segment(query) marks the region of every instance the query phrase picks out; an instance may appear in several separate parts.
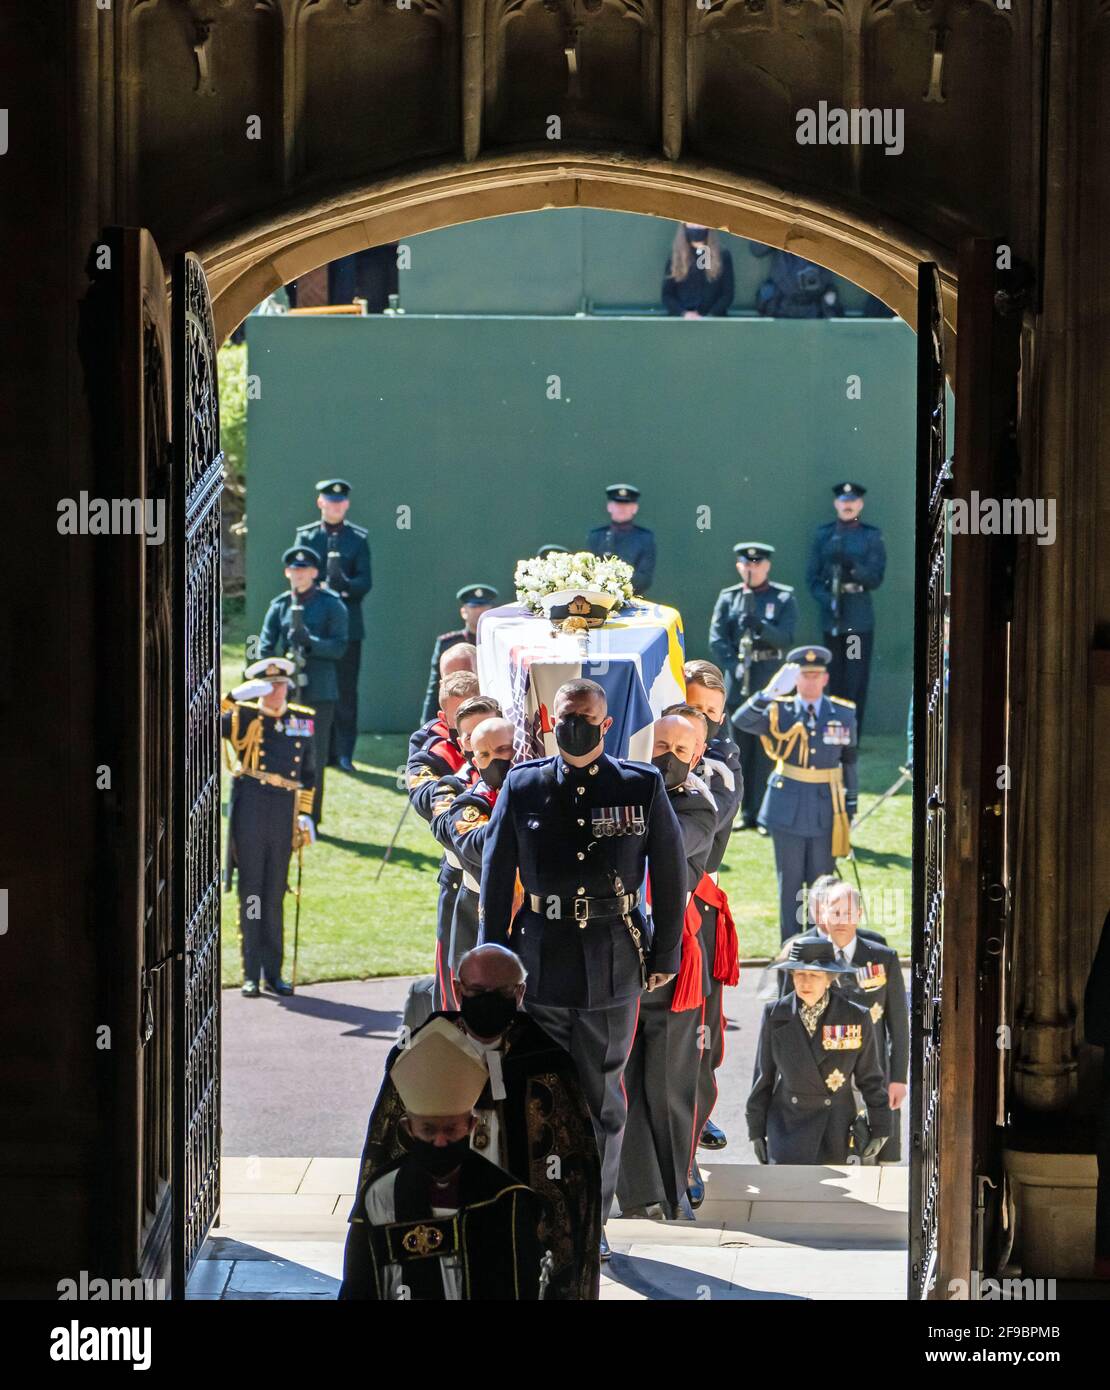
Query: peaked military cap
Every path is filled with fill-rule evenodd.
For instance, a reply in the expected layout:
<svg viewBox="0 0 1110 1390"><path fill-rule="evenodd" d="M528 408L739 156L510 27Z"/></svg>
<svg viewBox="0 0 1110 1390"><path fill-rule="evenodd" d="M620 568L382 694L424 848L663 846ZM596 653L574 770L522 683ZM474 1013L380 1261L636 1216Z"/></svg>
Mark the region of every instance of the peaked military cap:
<svg viewBox="0 0 1110 1390"><path fill-rule="evenodd" d="M456 596L457 601L468 606L482 606L494 603L499 596L497 589L488 584L467 585L459 589Z"/></svg>
<svg viewBox="0 0 1110 1390"><path fill-rule="evenodd" d="M540 547L537 553L537 558L544 558L549 555L555 553L570 553L568 548L555 544L547 544Z"/></svg>
<svg viewBox="0 0 1110 1390"><path fill-rule="evenodd" d="M342 500L348 497L351 491L351 484L345 480L336 478L337 479L327 479L317 482L316 487L317 494L326 496L331 500Z"/></svg>
<svg viewBox="0 0 1110 1390"><path fill-rule="evenodd" d="M854 965L846 961L842 963L836 961L836 948L831 940L817 933L809 932L794 938L787 959L776 963L775 968L782 971L808 970L833 974L855 973Z"/></svg>
<svg viewBox="0 0 1110 1390"><path fill-rule="evenodd" d="M851 500L862 498L868 490L863 485L849 481L843 481L833 486L832 490L837 498L843 500Z"/></svg>
<svg viewBox="0 0 1110 1390"><path fill-rule="evenodd" d="M641 495L640 490L632 484L620 483L607 486L606 493L608 501L623 502L633 502L638 501Z"/></svg>
<svg viewBox="0 0 1110 1390"><path fill-rule="evenodd" d="M766 543L740 542L733 547L737 559L754 562L771 559L775 552L775 547Z"/></svg>
<svg viewBox="0 0 1110 1390"><path fill-rule="evenodd" d="M832 659L832 653L827 647L815 645L797 647L788 652L786 659L788 663L796 663L804 670L826 670Z"/></svg>
<svg viewBox="0 0 1110 1390"><path fill-rule="evenodd" d="M301 568L314 567L319 570L323 568L323 563L316 551L306 546L299 545L288 548L283 554L282 561L284 567Z"/></svg>
<svg viewBox="0 0 1110 1390"><path fill-rule="evenodd" d="M249 680L266 677L291 679L296 671L295 663L288 658L272 656L260 659L249 665L244 672L245 678Z"/></svg>

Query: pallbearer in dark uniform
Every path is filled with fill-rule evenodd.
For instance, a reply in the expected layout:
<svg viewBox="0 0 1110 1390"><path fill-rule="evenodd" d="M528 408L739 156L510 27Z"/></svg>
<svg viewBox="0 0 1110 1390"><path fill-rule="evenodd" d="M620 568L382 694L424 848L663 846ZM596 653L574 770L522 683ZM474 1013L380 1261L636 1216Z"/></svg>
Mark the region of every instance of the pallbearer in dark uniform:
<svg viewBox="0 0 1110 1390"><path fill-rule="evenodd" d="M694 660L684 665L688 703L702 713L707 722L709 740L706 752L695 772L706 782L717 807L717 827L702 879L694 891L694 901L701 915L700 939L705 966L704 1043L700 1064L697 1103L701 1132L697 1147L713 1150L726 1147L727 1137L711 1118L718 1096L716 1073L724 1062L725 1044L724 987L739 984L739 947L737 933L726 894L719 884L719 873L745 787L739 749L729 735L729 726L725 720L725 683L720 669L708 661ZM699 1206L704 1190L696 1159L691 1170L689 1193L692 1205Z"/></svg>
<svg viewBox="0 0 1110 1390"><path fill-rule="evenodd" d="M347 646L348 618L344 601L318 583L322 563L317 553L305 546L294 546L282 555L289 589L273 599L266 614L259 643L262 656L288 656L295 664L299 696L315 710L315 752L317 773L312 816L318 828L322 819L325 769L331 727L338 695L338 664Z"/></svg>
<svg viewBox="0 0 1110 1390"><path fill-rule="evenodd" d="M1096 1127L1097 1180L1094 1273L1096 1278L1110 1279L1110 912L1104 923L1085 991L1084 1002L1084 1035L1087 1043L1103 1048L1101 1080Z"/></svg>
<svg viewBox="0 0 1110 1390"><path fill-rule="evenodd" d="M810 887L810 905L817 932L832 941L837 962L852 965L854 973L837 977L837 988L848 998L867 1009L875 1026L878 1051L886 1082L892 1117L891 1135L882 1152L880 1163L899 1163L901 1156L901 1110L907 1095L910 1046L909 1012L901 966L896 949L858 931L862 905L855 887L831 875L823 877Z"/></svg>
<svg viewBox="0 0 1110 1390"><path fill-rule="evenodd" d="M509 772L492 815L485 849L480 908L481 940L510 945L529 970L525 1006L545 1031L574 1057L593 1118L602 1162L602 1213L607 1216L612 1208L627 1108L621 1080L634 1033L641 992L668 984L680 962L685 894L685 864L678 822L657 768L607 756L602 738L611 725L603 689L590 680L575 680L560 687L552 704L559 755L517 765ZM641 904L642 884L650 868L653 934L648 941ZM518 871L524 895L520 911L512 915Z"/></svg>
<svg viewBox="0 0 1110 1390"><path fill-rule="evenodd" d="M436 786L442 778L460 772L467 757L462 747L456 722L458 708L467 700L478 695L478 676L468 672L456 672L444 679L439 688L439 709L436 718L411 735L405 776L408 799L421 818L431 824ZM445 848L439 869L433 1003L436 1010L456 1007L447 962L455 900L462 880L461 867L456 857Z"/></svg>
<svg viewBox="0 0 1110 1390"><path fill-rule="evenodd" d="M475 1105L477 1121L470 1138L471 1147L535 1191L545 1204L544 1242L551 1248L553 1259L547 1298L560 1301L596 1300L599 1292L600 1167L594 1130L573 1060L521 1009L526 977L518 956L506 948L489 943L467 953L458 964L459 1010L432 1015L454 1025L489 1069L489 1081ZM358 1190L363 1191L375 1173L397 1161L408 1149L401 1100L389 1074L410 1041L405 1036L387 1057L384 1079L370 1119L359 1171ZM357 1200L348 1220L355 1223L365 1218Z"/></svg>
<svg viewBox="0 0 1110 1390"><path fill-rule="evenodd" d="M246 681L221 700L221 730L232 781L230 797L226 889L230 890L234 870L238 870L239 918L244 974L243 995L257 998L261 981L276 994L289 995L293 989L281 977L283 950L283 905L292 851L314 840L311 807L315 773L313 709L287 701L295 664L285 658L266 658L246 668Z"/></svg>
<svg viewBox="0 0 1110 1390"><path fill-rule="evenodd" d="M835 962L833 944L817 934L806 934L792 944L790 958L778 967L792 973L794 992L766 1006L762 1017L752 1086L747 1105L749 1135L760 1163L789 1164L846 1163L852 1155L863 1161L875 1160L891 1130L891 1117L873 1023L867 1010L829 986L835 977L852 973L852 966ZM861 1093L867 1114L858 1115L854 1091Z"/></svg>
<svg viewBox="0 0 1110 1390"><path fill-rule="evenodd" d="M362 601L371 588L371 561L366 529L346 521L350 500L351 484L343 479L324 479L316 483L317 500L322 519L297 528L293 545L309 547L324 560L323 579L329 589L343 600L348 612L348 644L337 666L338 692L328 763L352 773L358 721L358 682L364 628Z"/></svg>
<svg viewBox="0 0 1110 1390"><path fill-rule="evenodd" d="M475 1105L488 1083L488 1071L456 1027L439 1017L417 1032L393 1063L389 1077L403 1104L408 1150L386 1168L370 1175L359 1189L345 1252L340 1300L411 1301L535 1301L543 1297L551 1262L539 1235L545 1212L537 1194L471 1148L470 1137L476 1124Z"/></svg>
<svg viewBox="0 0 1110 1390"><path fill-rule="evenodd" d="M752 693L762 688L778 669L793 641L797 619L797 605L792 586L769 581L774 547L762 542L741 542L733 547L741 582L723 589L718 596L710 624L709 644L712 655L724 673L726 685L726 709L730 717ZM744 795L742 803L742 828L755 827L771 765L757 736L737 731L736 737L744 775Z"/></svg>
<svg viewBox="0 0 1110 1390"><path fill-rule="evenodd" d="M482 613L496 604L499 596L497 588L486 584L470 584L459 589L456 596L463 622L463 628L438 635L433 651L421 722L427 722L434 717L437 705L437 697L441 675L440 660L444 653L460 642L475 646L478 622Z"/></svg>
<svg viewBox="0 0 1110 1390"><path fill-rule="evenodd" d="M802 908L802 887L835 870L835 859L850 853L850 822L857 810L858 782L855 710L850 701L824 695L830 654L827 648L816 646L795 648L769 685L741 706L734 721L739 729L761 735L767 755L775 761L759 816L773 838L779 886L781 939L785 941L807 923Z"/></svg>
<svg viewBox="0 0 1110 1390"><path fill-rule="evenodd" d="M703 755L707 739L707 721L688 705L672 706L654 725L653 763L660 771L679 824L686 863L686 900L680 964L674 980L642 997L634 1041L623 1076L628 1108L617 1188L622 1215L694 1219L686 1193L699 1127L696 1103L700 1065L705 984L700 912L692 893L702 878L717 827L717 808L704 783L691 771ZM648 893L651 898L651 874L649 869Z"/></svg>
<svg viewBox="0 0 1110 1390"><path fill-rule="evenodd" d="M645 595L652 583L656 561L656 545L654 532L633 523L639 507L640 490L633 485L622 483L606 487L607 507L611 523L591 529L587 537L586 550L598 556L613 555L633 566L632 587L636 595Z"/></svg>
<svg viewBox="0 0 1110 1390"><path fill-rule="evenodd" d="M846 480L833 487L837 520L818 526L813 538L807 568L807 585L820 610L825 643L831 650L830 689L834 694L856 702L857 730L862 729L873 649L875 624L871 593L881 585L885 574L886 554L880 529L860 521L866 487Z"/></svg>

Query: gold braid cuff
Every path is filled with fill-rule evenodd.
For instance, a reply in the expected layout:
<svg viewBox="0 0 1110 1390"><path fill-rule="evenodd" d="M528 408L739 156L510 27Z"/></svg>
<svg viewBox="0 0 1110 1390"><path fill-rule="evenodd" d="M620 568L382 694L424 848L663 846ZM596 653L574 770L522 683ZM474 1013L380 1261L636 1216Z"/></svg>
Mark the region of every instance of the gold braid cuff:
<svg viewBox="0 0 1110 1390"><path fill-rule="evenodd" d="M296 814L312 815L314 791L310 789L303 789L297 792L296 801Z"/></svg>

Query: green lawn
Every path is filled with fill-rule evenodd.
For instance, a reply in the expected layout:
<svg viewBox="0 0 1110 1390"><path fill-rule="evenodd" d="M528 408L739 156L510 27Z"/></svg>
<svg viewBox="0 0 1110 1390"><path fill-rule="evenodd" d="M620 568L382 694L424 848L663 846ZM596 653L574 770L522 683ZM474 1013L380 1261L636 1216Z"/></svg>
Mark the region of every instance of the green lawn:
<svg viewBox="0 0 1110 1390"><path fill-rule="evenodd" d="M305 851L298 976L301 982L430 972L433 959L439 851L423 821L410 812L380 880L375 877L406 800L398 779L408 746L406 734L360 737L356 753L357 776L328 770L323 839ZM855 854L874 926L905 954L909 946L911 800L905 789L865 822ZM776 882L771 841L750 831L733 836L721 876L737 923L743 957L764 957L778 946ZM861 758L861 812L896 779L906 744L901 736L867 736ZM223 979L227 985L241 980L236 894L224 894ZM237 614L225 614L224 691L241 679L242 627ZM294 903L289 897L286 909L286 974L291 968ZM851 866L842 861L842 873L851 879ZM224 775L224 813L226 817L227 779Z"/></svg>

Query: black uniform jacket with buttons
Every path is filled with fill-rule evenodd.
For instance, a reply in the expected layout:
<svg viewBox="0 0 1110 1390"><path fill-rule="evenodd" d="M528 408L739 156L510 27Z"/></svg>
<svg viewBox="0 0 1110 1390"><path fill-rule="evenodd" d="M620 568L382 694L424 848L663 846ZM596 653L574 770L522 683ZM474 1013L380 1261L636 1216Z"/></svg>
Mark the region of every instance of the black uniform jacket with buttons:
<svg viewBox="0 0 1110 1390"><path fill-rule="evenodd" d="M257 700L232 702L229 698L224 701L221 716L221 736L229 740L234 730L240 742L254 723L261 721L262 733L255 767L260 772L269 772L299 783L304 792L311 792L316 783L314 725L314 711L311 707L290 703L282 715L276 716L264 711ZM239 812L244 793L280 804L284 800L288 802L290 843L292 839L296 791L245 777L232 779L227 860L227 883L230 888L231 870L237 862L235 843L237 836L245 832ZM307 798L298 803L305 806Z"/></svg>
<svg viewBox="0 0 1110 1390"><path fill-rule="evenodd" d="M798 1013L799 1001L794 992L765 1007L761 1023L752 1088L747 1104L748 1133L753 1140L767 1138L771 1161L782 1164L810 1164L818 1162L825 1136L847 1156L849 1132L856 1110L852 1081L863 1096L872 1136L888 1137L892 1126L884 1073L879 1059L875 1029L866 1010L833 990L811 1040ZM828 1030L843 1027L860 1029L851 1047L825 1046L837 1040Z"/></svg>
<svg viewBox="0 0 1110 1390"><path fill-rule="evenodd" d="M742 582L725 588L718 595L710 623L709 642L711 654L725 675L727 709L735 709L742 699L743 678L740 660L740 644L746 632L750 631L753 638L753 654L749 693L758 689L782 662L784 652L793 645L798 613L793 587L768 581L761 588L749 590Z"/></svg>
<svg viewBox="0 0 1110 1390"><path fill-rule="evenodd" d="M588 534L585 550L601 557L613 555L632 566L633 574L631 581L634 593L639 596L645 594L652 583L656 561L656 542L654 533L649 529L630 523L619 524L612 523L593 528Z"/></svg>
<svg viewBox="0 0 1110 1390"><path fill-rule="evenodd" d="M706 783L717 806L717 826L713 847L707 860L706 871L711 874L719 870L725 854L737 812L743 799L744 783L739 749L733 739L719 733L709 744L703 761L699 768L699 774Z"/></svg>
<svg viewBox="0 0 1110 1390"><path fill-rule="evenodd" d="M465 871L473 878L479 880L482 872L484 846L490 819L499 794L479 780L464 790L459 790L465 778L453 777L440 782L433 793L430 827L434 836L444 848L452 851Z"/></svg>
<svg viewBox="0 0 1110 1390"><path fill-rule="evenodd" d="M857 934L855 950L850 962L857 974L838 976L834 987L851 1000L867 1009L876 1027L880 1058L889 1081L907 1084L908 1077L910 1037L909 1032L909 1014L904 981L897 951L893 948Z"/></svg>
<svg viewBox="0 0 1110 1390"><path fill-rule="evenodd" d="M441 778L459 773L465 763L465 755L456 744L436 731L414 753L410 739L410 754L406 767L406 789L413 807L425 821L430 822L436 785Z"/></svg>
<svg viewBox="0 0 1110 1390"><path fill-rule="evenodd" d="M346 606L336 595L317 584L299 597L309 644L304 654L304 674L308 681L300 690L307 703L338 700L338 665L347 648L349 626ZM272 600L264 620L260 641L260 657L290 656L292 631L290 591L286 590Z"/></svg>
<svg viewBox="0 0 1110 1390"><path fill-rule="evenodd" d="M528 971L527 996L538 1004L584 1009L607 1008L635 997L641 992L639 956L625 920L619 916L601 917L580 925L562 906L577 897L602 898L642 891L646 871L650 869L654 936L644 943L648 973L675 973L679 964L686 892L686 863L679 825L657 768L603 755L585 768L571 768L558 756L523 763L511 769L500 792L486 835L480 909L481 941L508 945L519 954ZM511 918L514 887L518 872L525 892L546 900L545 912L534 912L527 897L515 919ZM643 933L644 915L639 907L629 917Z"/></svg>
<svg viewBox="0 0 1110 1390"><path fill-rule="evenodd" d="M693 775L677 789L670 791L668 795L679 822L687 868L685 884L687 894L692 893L704 874L717 830L717 807L703 780Z"/></svg>
<svg viewBox="0 0 1110 1390"><path fill-rule="evenodd" d="M308 547L319 555L325 566L318 578L346 604L349 621L348 637L350 641L361 641L365 635L361 602L372 587L371 562L366 529L345 521L331 529L322 520L298 527L293 545ZM338 552L337 561L329 561L329 552Z"/></svg>
<svg viewBox="0 0 1110 1390"><path fill-rule="evenodd" d="M885 575L886 554L880 529L858 520L845 524L838 519L819 526L812 539L807 566L807 586L819 606L823 631L830 632L835 626L841 633L873 631L875 623L871 591L880 586ZM832 579L838 569L842 583L853 586L850 592L841 592L837 616L832 612Z"/></svg>

